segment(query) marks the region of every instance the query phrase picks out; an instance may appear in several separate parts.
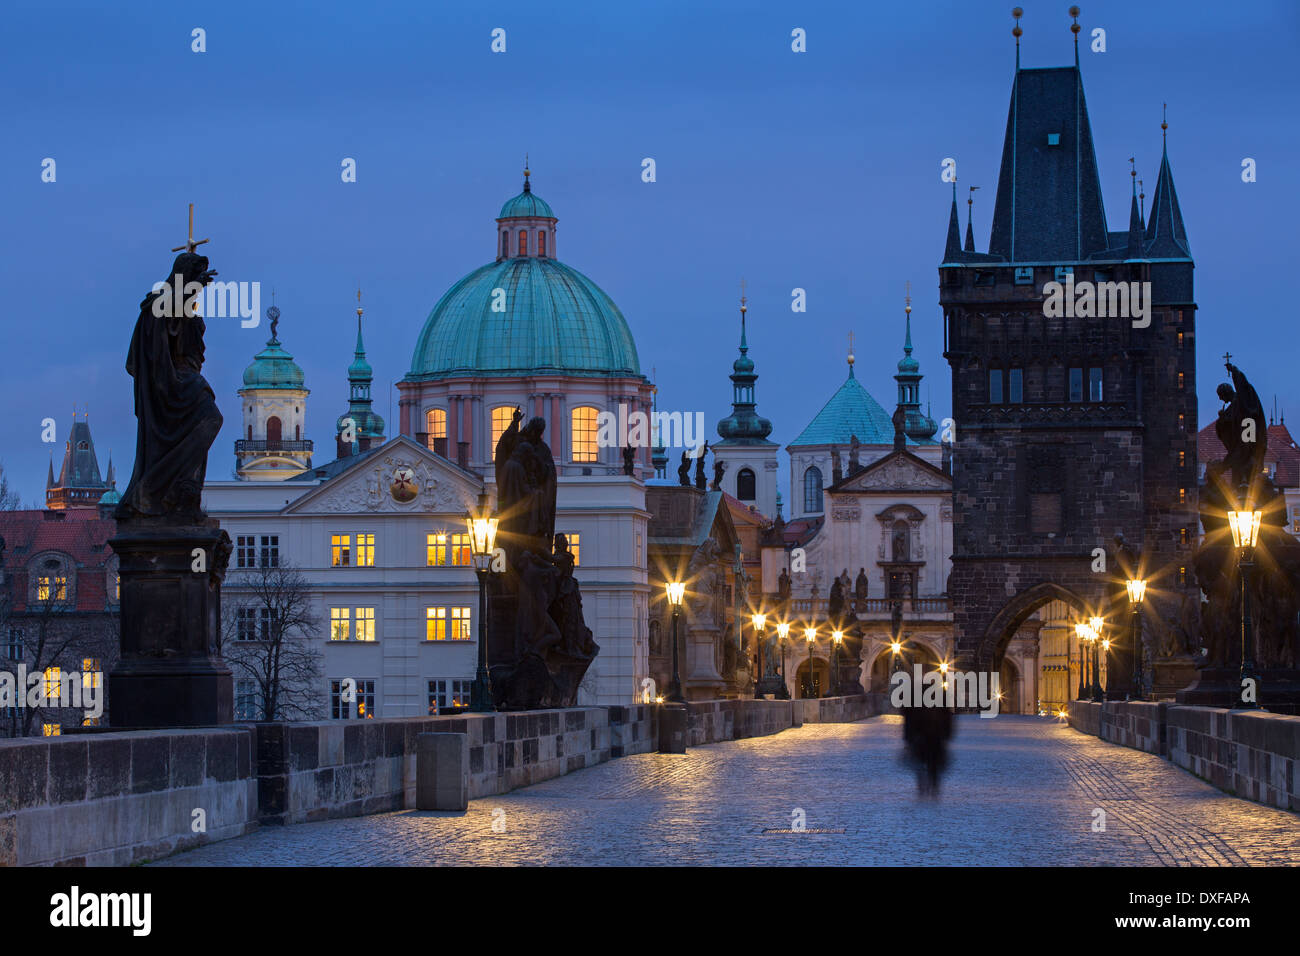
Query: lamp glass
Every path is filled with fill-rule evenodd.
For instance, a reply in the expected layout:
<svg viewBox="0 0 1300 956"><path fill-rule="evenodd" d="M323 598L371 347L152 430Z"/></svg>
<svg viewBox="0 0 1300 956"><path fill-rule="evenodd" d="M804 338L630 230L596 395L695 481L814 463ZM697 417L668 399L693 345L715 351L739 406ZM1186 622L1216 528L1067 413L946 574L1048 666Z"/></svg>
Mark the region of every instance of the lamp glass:
<svg viewBox="0 0 1300 956"><path fill-rule="evenodd" d="M1139 604L1143 601L1147 583L1145 579L1131 579L1126 582L1130 603Z"/></svg>
<svg viewBox="0 0 1300 956"><path fill-rule="evenodd" d="M750 616L754 629L761 630L765 627L766 615L762 613L755 613Z"/></svg>
<svg viewBox="0 0 1300 956"><path fill-rule="evenodd" d="M1090 622L1090 627L1095 636L1099 636L1104 624L1104 619L1096 616L1091 618Z"/></svg>
<svg viewBox="0 0 1300 956"><path fill-rule="evenodd" d="M787 637L791 626L785 622L777 624L777 630L779 638L783 640Z"/></svg>
<svg viewBox="0 0 1300 956"><path fill-rule="evenodd" d="M832 637L833 641L838 644L842 642L844 635L842 630L837 630L833 632Z"/></svg>
<svg viewBox="0 0 1300 956"><path fill-rule="evenodd" d="M683 603L683 599L685 588L685 582L668 582L666 585L668 599L671 605L679 606Z"/></svg>
<svg viewBox="0 0 1300 956"><path fill-rule="evenodd" d="M815 642L816 638L816 627L806 627L804 631L805 638L810 644Z"/></svg>

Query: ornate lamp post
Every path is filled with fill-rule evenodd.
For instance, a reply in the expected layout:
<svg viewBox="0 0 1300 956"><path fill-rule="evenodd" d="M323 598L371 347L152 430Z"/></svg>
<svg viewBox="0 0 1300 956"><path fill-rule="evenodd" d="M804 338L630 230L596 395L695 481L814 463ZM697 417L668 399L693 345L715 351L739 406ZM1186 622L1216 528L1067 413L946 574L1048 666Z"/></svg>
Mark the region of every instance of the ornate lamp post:
<svg viewBox="0 0 1300 956"><path fill-rule="evenodd" d="M820 697L820 693L813 693L816 689L814 674L814 655L817 632L815 626L809 626L804 628L804 633L807 646L808 657L807 698Z"/></svg>
<svg viewBox="0 0 1300 956"><path fill-rule="evenodd" d="M834 661L832 674L831 687L832 696L838 696L840 692L839 656L844 634L842 630L835 630L832 634L833 647L834 651Z"/></svg>
<svg viewBox="0 0 1300 956"><path fill-rule="evenodd" d="M491 559L495 550L495 539L499 519L492 514L487 495L483 493L479 495L476 509L467 515L466 520L472 554L479 585L479 608L478 661L475 679L471 686L469 712L483 713L495 711L492 696L487 662L488 606L486 591Z"/></svg>
<svg viewBox="0 0 1300 956"><path fill-rule="evenodd" d="M1238 697L1232 708L1247 710L1260 708L1257 701L1243 701L1241 691L1248 680L1255 684L1253 620L1251 613L1249 595L1250 572L1253 568L1253 554L1257 544L1262 515L1261 511L1244 510L1227 512L1234 545L1238 550L1238 567L1240 572L1242 653Z"/></svg>
<svg viewBox="0 0 1300 956"><path fill-rule="evenodd" d="M1087 700L1089 685L1086 681L1088 661L1088 656L1085 645L1088 638L1088 625L1082 621L1075 624L1076 636L1079 640L1080 652L1080 681L1076 700Z"/></svg>
<svg viewBox="0 0 1300 956"><path fill-rule="evenodd" d="M891 653L891 675L900 669L901 662L902 642L896 638L890 645Z"/></svg>
<svg viewBox="0 0 1300 956"><path fill-rule="evenodd" d="M1144 654L1144 646L1142 632L1142 607L1147 583L1145 579L1134 579L1126 580L1126 585L1132 613L1132 636L1133 670L1131 698L1135 700L1146 700L1145 693L1142 659Z"/></svg>
<svg viewBox="0 0 1300 956"><path fill-rule="evenodd" d="M755 676L755 686L754 699L763 699L767 669L765 665L766 659L763 637L766 615L756 612L751 615L751 621L754 628L757 659L757 670Z"/></svg>
<svg viewBox="0 0 1300 956"><path fill-rule="evenodd" d="M685 701L682 691L679 666L679 618L686 585L682 582L667 582L666 587L667 595L672 611L672 678L667 699L676 703L681 703Z"/></svg>
<svg viewBox="0 0 1300 956"><path fill-rule="evenodd" d="M777 699L790 700L790 693L786 683L786 642L789 634L790 626L787 622L782 622L777 625L778 642L780 643L781 651L780 685L775 695Z"/></svg>
<svg viewBox="0 0 1300 956"><path fill-rule="evenodd" d="M1102 685L1100 663L1101 665L1100 649L1102 642L1102 629L1104 625L1104 619L1098 616L1093 616L1090 621L1090 641L1092 645L1093 657L1093 677L1092 698L1096 703L1104 700ZM1108 649L1108 642L1105 643Z"/></svg>

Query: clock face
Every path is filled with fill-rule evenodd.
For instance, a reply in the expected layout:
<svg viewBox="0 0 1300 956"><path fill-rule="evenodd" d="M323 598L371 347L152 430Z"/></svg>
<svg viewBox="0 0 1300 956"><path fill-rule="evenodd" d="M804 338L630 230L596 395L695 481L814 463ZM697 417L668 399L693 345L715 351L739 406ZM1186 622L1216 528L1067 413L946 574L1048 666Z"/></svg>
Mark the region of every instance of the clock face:
<svg viewBox="0 0 1300 956"><path fill-rule="evenodd" d="M395 501L402 503L408 503L417 497L418 487L413 470L406 466L398 466L392 473L390 484L390 493Z"/></svg>

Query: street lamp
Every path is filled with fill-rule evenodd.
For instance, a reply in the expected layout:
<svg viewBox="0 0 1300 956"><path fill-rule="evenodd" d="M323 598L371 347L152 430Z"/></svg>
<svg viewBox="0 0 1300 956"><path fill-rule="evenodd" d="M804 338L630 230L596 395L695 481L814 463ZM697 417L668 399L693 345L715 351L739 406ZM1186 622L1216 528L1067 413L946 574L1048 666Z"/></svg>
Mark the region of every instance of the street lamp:
<svg viewBox="0 0 1300 956"><path fill-rule="evenodd" d="M1132 613L1132 651L1134 659L1131 697L1135 700L1145 700L1145 693L1142 661L1144 650L1142 635L1142 607L1147 583L1145 579L1135 579L1126 580L1126 585Z"/></svg>
<svg viewBox="0 0 1300 956"><path fill-rule="evenodd" d="M832 684L832 696L838 696L840 692L839 658L840 648L843 642L844 634L843 630L836 630L832 632L832 637L834 652L834 660L831 686Z"/></svg>
<svg viewBox="0 0 1300 956"><path fill-rule="evenodd" d="M1238 564L1241 582L1241 611L1242 653L1239 690L1234 709L1259 709L1258 701L1243 701L1242 689L1248 681L1255 684L1253 628L1249 597L1249 580L1263 512L1251 510L1228 511L1227 515L1235 546L1238 550Z"/></svg>
<svg viewBox="0 0 1300 956"><path fill-rule="evenodd" d="M479 612L478 659L476 675L471 687L470 711L478 713L494 712L487 660L487 620L488 616L487 583L491 561L495 548L495 540L499 519L492 514L486 493L480 493L475 510L467 514L466 521L472 555L479 586L480 607Z"/></svg>
<svg viewBox="0 0 1300 956"><path fill-rule="evenodd" d="M820 693L813 693L816 689L814 678L814 656L817 633L815 626L809 626L804 629L805 639L807 643L808 658L807 697L820 697Z"/></svg>
<svg viewBox="0 0 1300 956"><path fill-rule="evenodd" d="M1089 685L1086 680L1088 660L1085 644L1088 638L1088 625L1084 622L1078 622L1075 626L1076 636L1080 643L1080 681L1078 690L1077 699L1081 701L1086 699Z"/></svg>
<svg viewBox="0 0 1300 956"><path fill-rule="evenodd" d="M763 642L763 631L765 626L766 614L756 612L751 615L751 621L754 628L757 657L757 668L755 676L755 686L754 699L764 699L763 691L766 675L765 658Z"/></svg>
<svg viewBox="0 0 1300 956"><path fill-rule="evenodd" d="M1090 619L1090 627L1093 656L1093 700L1100 703L1104 698L1102 687L1100 647L1102 643L1102 629L1105 623L1103 617L1095 616Z"/></svg>
<svg viewBox="0 0 1300 956"><path fill-rule="evenodd" d="M784 621L777 625L778 640L781 647L781 666L780 675L781 683L775 695L777 699L786 700L790 699L790 694L786 682L786 642L790 629L790 625Z"/></svg>
<svg viewBox="0 0 1300 956"><path fill-rule="evenodd" d="M667 597L672 610L672 678L667 699L676 703L681 703L685 701L682 691L679 666L679 618L686 585L682 582L666 582Z"/></svg>
<svg viewBox="0 0 1300 956"><path fill-rule="evenodd" d="M901 659L902 644L900 640L896 639L890 643L891 657L891 675L899 670Z"/></svg>

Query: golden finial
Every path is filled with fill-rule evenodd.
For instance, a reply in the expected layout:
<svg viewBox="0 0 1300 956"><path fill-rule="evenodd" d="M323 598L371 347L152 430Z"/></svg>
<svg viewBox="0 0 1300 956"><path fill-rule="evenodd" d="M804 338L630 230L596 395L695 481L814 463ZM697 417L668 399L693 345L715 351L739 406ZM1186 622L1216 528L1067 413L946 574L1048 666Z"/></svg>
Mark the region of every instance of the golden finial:
<svg viewBox="0 0 1300 956"><path fill-rule="evenodd" d="M1165 134L1165 130L1166 132L1168 127L1167 120L1167 103L1162 103L1162 122L1161 126L1162 132L1162 138Z"/></svg>
<svg viewBox="0 0 1300 956"><path fill-rule="evenodd" d="M1013 8L1012 15L1016 22L1012 32L1017 41L1017 48L1019 44L1019 39L1023 32L1018 21L1023 15L1022 7L1018 7Z"/></svg>
<svg viewBox="0 0 1300 956"><path fill-rule="evenodd" d="M1081 29L1077 21L1081 11L1077 5L1072 5L1069 9L1069 15L1074 18L1074 22L1071 27L1071 32L1075 35L1076 45L1077 43L1077 36Z"/></svg>
<svg viewBox="0 0 1300 956"><path fill-rule="evenodd" d="M362 316L363 312L361 305L361 290L358 286L357 295L358 306L356 312L359 318Z"/></svg>
<svg viewBox="0 0 1300 956"><path fill-rule="evenodd" d="M524 174L526 178L530 176L529 159L529 155L530 154L526 153L525 167Z"/></svg>

